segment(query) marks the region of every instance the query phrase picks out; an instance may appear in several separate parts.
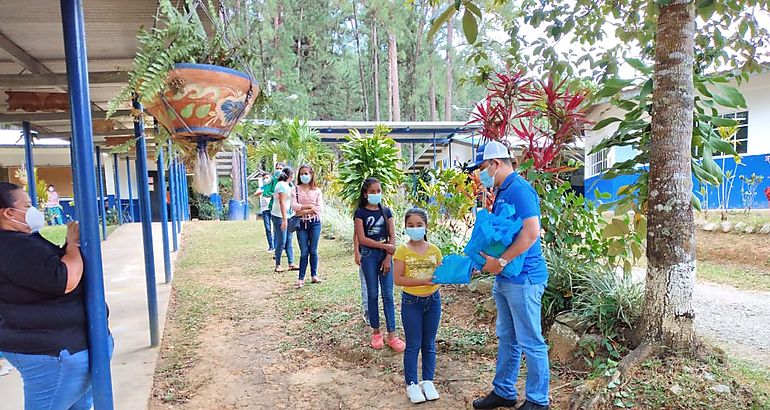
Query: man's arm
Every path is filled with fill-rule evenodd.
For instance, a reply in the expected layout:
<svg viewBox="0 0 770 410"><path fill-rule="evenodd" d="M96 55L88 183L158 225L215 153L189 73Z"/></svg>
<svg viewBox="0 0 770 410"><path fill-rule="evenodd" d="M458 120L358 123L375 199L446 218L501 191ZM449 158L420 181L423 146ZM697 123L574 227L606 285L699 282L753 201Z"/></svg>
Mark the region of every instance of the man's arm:
<svg viewBox="0 0 770 410"><path fill-rule="evenodd" d="M540 222L538 216L526 218L523 222L523 226L512 245L502 254L501 258L510 261L526 252L536 241L540 235ZM494 274L498 274L502 272L503 268L498 259L482 252L481 255L486 259L486 263L482 269L484 272L488 272Z"/></svg>

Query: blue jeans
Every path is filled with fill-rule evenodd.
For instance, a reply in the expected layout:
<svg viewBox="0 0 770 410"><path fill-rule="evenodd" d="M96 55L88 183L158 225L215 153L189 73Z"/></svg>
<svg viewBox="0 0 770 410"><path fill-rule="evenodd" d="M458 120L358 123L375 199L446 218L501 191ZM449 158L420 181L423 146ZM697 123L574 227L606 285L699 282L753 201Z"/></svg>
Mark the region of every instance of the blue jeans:
<svg viewBox="0 0 770 410"><path fill-rule="evenodd" d="M290 265L294 263L293 242L293 233L289 233L288 231L281 229L282 219L281 217L272 216L273 231L274 235L273 243L275 250L275 260L276 266L280 266L281 258L283 251L286 251L288 263Z"/></svg>
<svg viewBox="0 0 770 410"><path fill-rule="evenodd" d="M264 225L267 242L269 251L274 249L273 242L273 233L271 230L271 222L272 216L269 210L262 212L262 217Z"/></svg>
<svg viewBox="0 0 770 410"><path fill-rule="evenodd" d="M549 404L549 369L548 348L542 336L541 319L541 301L546 285L529 283L517 284L497 279L494 284L493 295L497 309L496 331L499 341L495 376L493 383L495 393L504 398L513 400L517 398L516 384L520 367L522 352L526 355L527 372L526 387L526 399L536 404L545 405Z"/></svg>
<svg viewBox="0 0 770 410"><path fill-rule="evenodd" d="M62 350L58 356L23 354L8 352L3 352L8 362L18 370L23 380L25 410L90 410L93 405L93 401L89 368L89 352L86 350L73 354L66 350ZM109 339L110 345L109 353L111 359L114 346L114 341L111 335Z"/></svg>
<svg viewBox="0 0 770 410"><path fill-rule="evenodd" d="M297 234L300 250L301 250L299 270L299 280L304 280L309 263L311 272L311 277L317 277L318 269L318 249L321 233L321 223L318 219L314 221L306 222L304 221L300 223L300 229Z"/></svg>
<svg viewBox="0 0 770 410"><path fill-rule="evenodd" d="M436 346L435 341L441 316L441 300L439 290L429 296L421 297L402 292L402 308L401 315L406 341L406 348L404 354L404 373L406 385L419 383L417 371L418 353L422 353L422 380L433 381L435 372L436 358Z"/></svg>
<svg viewBox="0 0 770 410"><path fill-rule="evenodd" d="M381 266L386 256L386 252L383 250L364 247L362 245L361 250L361 267L363 271L366 283L367 293L367 305L370 324L373 329L379 329L380 325L378 295L380 289L382 293L383 308L388 332L394 332L396 328L395 312L393 290L393 271L392 266L387 274L382 274Z"/></svg>
<svg viewBox="0 0 770 410"><path fill-rule="evenodd" d="M365 276L363 272L363 268L359 266L359 277L361 286L362 309L365 313L368 321L368 294Z"/></svg>

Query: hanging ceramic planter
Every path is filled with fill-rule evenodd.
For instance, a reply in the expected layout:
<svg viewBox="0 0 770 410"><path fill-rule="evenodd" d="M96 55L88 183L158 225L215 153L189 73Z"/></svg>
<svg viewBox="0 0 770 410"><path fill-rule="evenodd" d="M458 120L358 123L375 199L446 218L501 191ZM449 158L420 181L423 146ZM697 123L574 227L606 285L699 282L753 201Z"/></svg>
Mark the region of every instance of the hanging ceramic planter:
<svg viewBox="0 0 770 410"><path fill-rule="evenodd" d="M183 143L197 144L199 140L216 141L227 138L233 128L249 111L259 91L258 87L247 74L228 68L212 65L183 63L176 64L167 77L165 90L161 95L146 106L146 110L156 118L169 132L174 140Z"/></svg>

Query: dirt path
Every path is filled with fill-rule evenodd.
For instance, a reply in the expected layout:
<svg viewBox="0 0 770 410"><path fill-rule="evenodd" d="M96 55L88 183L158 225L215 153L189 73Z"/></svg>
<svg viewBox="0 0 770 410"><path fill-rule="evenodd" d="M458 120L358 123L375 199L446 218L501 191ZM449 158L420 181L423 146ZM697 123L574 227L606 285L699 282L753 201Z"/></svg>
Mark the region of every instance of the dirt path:
<svg viewBox="0 0 770 410"><path fill-rule="evenodd" d="M760 363L770 368L770 292L748 291L739 290L728 286L705 283L698 283L695 288L694 301L696 312L696 329L703 334L716 341L724 342L726 349L745 359Z"/></svg>
<svg viewBox="0 0 770 410"><path fill-rule="evenodd" d="M303 320L284 317L280 304L298 292L290 286L293 274L276 275L272 271L272 261L267 253L250 251L248 256L253 260L240 259L245 255L236 255L220 268L198 267L195 260L184 264L175 281L175 291L149 409L284 409L335 409L406 408L411 406L404 394L400 355L385 351L372 354L361 348L366 342L364 328L361 324L361 338L315 351L306 348L308 340L321 336L306 332ZM454 381L436 381L442 395L438 402L421 405L421 409L468 408L468 403L478 392L463 384L467 381L478 379L478 374L467 374L468 370L453 372ZM228 257L211 253L196 257L201 261ZM180 346L191 342L187 339L191 334L198 341L185 350ZM195 304L184 300L204 299L208 297L216 301ZM195 236L201 227L192 225L185 234ZM205 252L205 248L195 249L196 245L191 243L192 251ZM198 322L192 320L197 314L204 318Z"/></svg>

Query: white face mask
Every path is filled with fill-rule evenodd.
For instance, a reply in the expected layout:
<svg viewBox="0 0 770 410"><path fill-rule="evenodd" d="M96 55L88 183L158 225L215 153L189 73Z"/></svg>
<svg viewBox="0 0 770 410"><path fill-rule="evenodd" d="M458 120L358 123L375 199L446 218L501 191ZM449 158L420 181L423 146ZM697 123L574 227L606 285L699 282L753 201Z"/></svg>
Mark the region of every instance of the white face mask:
<svg viewBox="0 0 770 410"><path fill-rule="evenodd" d="M13 209L21 212L25 212L25 223L24 223L11 219L12 221L22 225L26 225L33 232L37 232L41 230L46 225L45 216L41 211L34 207L30 207L25 211L20 209L14 208Z"/></svg>

